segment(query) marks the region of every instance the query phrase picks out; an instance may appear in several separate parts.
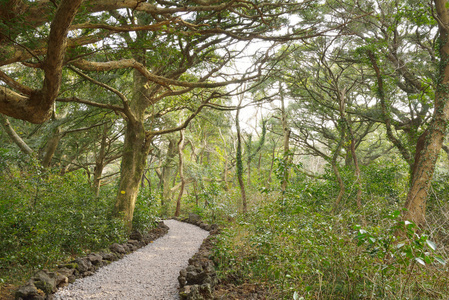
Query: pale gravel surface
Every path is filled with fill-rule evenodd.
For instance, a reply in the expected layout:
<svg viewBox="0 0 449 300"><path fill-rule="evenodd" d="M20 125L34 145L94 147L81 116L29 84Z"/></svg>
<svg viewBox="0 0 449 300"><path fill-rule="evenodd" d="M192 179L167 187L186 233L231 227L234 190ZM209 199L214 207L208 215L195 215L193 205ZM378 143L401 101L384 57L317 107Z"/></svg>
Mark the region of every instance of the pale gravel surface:
<svg viewBox="0 0 449 300"><path fill-rule="evenodd" d="M60 290L54 295L56 299L74 299L78 300L91 299L100 299L141 300L145 299L164 300L179 299L178 290L179 285L177 279L180 270L188 266L188 261L198 250L203 240L208 236L208 232L190 224L172 220L163 221L170 229L167 234L144 247L126 256L122 259L100 269L92 276L78 279L72 284Z"/></svg>

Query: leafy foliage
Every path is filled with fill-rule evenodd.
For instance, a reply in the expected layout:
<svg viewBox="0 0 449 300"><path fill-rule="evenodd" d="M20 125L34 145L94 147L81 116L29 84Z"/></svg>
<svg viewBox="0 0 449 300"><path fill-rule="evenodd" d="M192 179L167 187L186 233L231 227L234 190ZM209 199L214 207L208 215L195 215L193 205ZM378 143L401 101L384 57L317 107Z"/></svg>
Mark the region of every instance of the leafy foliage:
<svg viewBox="0 0 449 300"><path fill-rule="evenodd" d="M2 187L0 194L0 275L2 279L15 274L18 270L27 271L50 266L56 261L61 261L73 255L104 248L115 241L120 241L125 238L123 224L117 219L112 217L112 206L111 197L95 197L90 186L82 172L75 172L60 176L50 170L44 171L38 166L33 165L33 160L22 160L26 168L19 169L9 165L10 172L0 172L0 180ZM4 162L7 155L3 153L0 160Z"/></svg>
<svg viewBox="0 0 449 300"><path fill-rule="evenodd" d="M346 199L346 205L336 214L329 213L339 187L330 180L307 179L303 177L290 184L285 201L274 192L266 191L265 204L254 208L248 215L240 217L219 236L214 255L222 278L231 278L238 284L248 281L257 282L270 289L270 299L326 299L362 299L366 298L383 299L424 299L443 298L449 294L445 277L449 270L446 264L444 245L429 231L419 233L413 223L401 220L397 202L405 187L406 178L397 177L400 166L391 164L377 164L363 169L364 191L371 199L365 203L363 212L354 210L353 200ZM369 217L366 225L360 224L360 212ZM354 181L352 172L345 172L345 182Z"/></svg>

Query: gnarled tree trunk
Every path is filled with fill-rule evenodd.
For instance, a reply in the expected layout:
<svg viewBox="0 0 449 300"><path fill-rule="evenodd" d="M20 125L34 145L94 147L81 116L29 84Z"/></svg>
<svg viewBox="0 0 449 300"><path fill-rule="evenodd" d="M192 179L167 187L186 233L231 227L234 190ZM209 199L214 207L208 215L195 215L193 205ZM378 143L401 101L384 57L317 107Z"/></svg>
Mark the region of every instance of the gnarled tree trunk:
<svg viewBox="0 0 449 300"><path fill-rule="evenodd" d="M419 138L417 144L410 188L407 197L405 205L406 210L403 216L404 219L412 221L421 226L425 224L426 210L426 204L429 190L433 176L436 162L441 150L449 118L449 24L449 15L445 0L434 0L439 28L439 51L440 55L439 74L435 96L435 102L433 116L432 120L427 129Z"/></svg>
<svg viewBox="0 0 449 300"><path fill-rule="evenodd" d="M184 145L184 130L180 130L180 139L178 144L179 164L179 173L181 181L181 185L177 200L175 215L177 218L180 214L181 202L182 196L184 192L185 186L185 181L183 169L183 152L182 152Z"/></svg>
<svg viewBox="0 0 449 300"><path fill-rule="evenodd" d="M175 139L170 138L167 152L166 156L165 165L163 166L161 179L162 193L161 204L164 205L170 202L171 198L171 185L170 183L173 178L173 169L174 169L172 164L173 160L176 155L177 151L177 144Z"/></svg>
<svg viewBox="0 0 449 300"><path fill-rule="evenodd" d="M141 179L144 171L151 143L151 136L147 137L143 126L143 122L128 122L126 128L125 133L124 148L121 165L121 172L119 188L117 196L117 200L115 206L115 210L117 214L123 213L123 218L125 221L128 228L131 229L134 210L136 201L140 186Z"/></svg>
<svg viewBox="0 0 449 300"><path fill-rule="evenodd" d="M135 205L140 186L141 181L145 168L153 136L147 134L144 126L145 118L145 110L148 104L144 85L146 81L142 75L136 71L133 71L134 95L129 107L128 114L126 120L125 136L123 148L123 154L121 164L120 180L115 207L115 211L116 215L124 214L122 217L130 231L132 227L132 222Z"/></svg>

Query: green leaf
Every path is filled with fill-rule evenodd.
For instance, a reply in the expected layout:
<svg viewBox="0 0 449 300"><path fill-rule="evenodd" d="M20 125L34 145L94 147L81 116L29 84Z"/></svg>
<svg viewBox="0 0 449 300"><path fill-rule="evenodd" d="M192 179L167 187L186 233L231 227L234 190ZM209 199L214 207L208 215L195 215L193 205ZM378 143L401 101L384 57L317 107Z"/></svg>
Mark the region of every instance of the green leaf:
<svg viewBox="0 0 449 300"><path fill-rule="evenodd" d="M400 243L396 245L397 250L398 249L402 248L405 244L404 243Z"/></svg>
<svg viewBox="0 0 449 300"><path fill-rule="evenodd" d="M427 245L433 250L435 251L437 247L436 248L436 244L432 241L428 240L426 240Z"/></svg>
<svg viewBox="0 0 449 300"><path fill-rule="evenodd" d="M422 258L416 257L415 256L415 260L422 265L426 266L425 265L425 264L424 260L420 259Z"/></svg>
<svg viewBox="0 0 449 300"><path fill-rule="evenodd" d="M293 299L295 300L299 300L299 294L295 291L293 295Z"/></svg>
<svg viewBox="0 0 449 300"><path fill-rule="evenodd" d="M445 265L446 265L446 261L441 257L439 256L435 256L435 258L440 264Z"/></svg>

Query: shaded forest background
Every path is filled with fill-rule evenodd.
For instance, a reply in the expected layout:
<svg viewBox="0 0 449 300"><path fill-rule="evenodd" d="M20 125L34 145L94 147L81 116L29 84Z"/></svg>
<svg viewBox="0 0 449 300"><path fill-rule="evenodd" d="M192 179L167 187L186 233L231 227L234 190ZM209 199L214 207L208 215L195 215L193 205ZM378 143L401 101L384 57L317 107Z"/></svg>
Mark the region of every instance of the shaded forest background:
<svg viewBox="0 0 449 300"><path fill-rule="evenodd" d="M38 270L126 239L131 230L146 231L160 219L196 213L209 222L221 224L224 230L217 238L213 255L222 281L240 285L259 285L270 299L444 299L448 298L449 162L446 129L449 116L448 11L447 1L333 1L113 1L0 1L0 126L0 284L5 287L19 282Z"/></svg>

